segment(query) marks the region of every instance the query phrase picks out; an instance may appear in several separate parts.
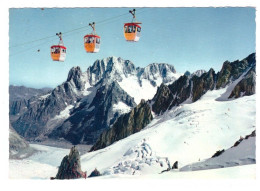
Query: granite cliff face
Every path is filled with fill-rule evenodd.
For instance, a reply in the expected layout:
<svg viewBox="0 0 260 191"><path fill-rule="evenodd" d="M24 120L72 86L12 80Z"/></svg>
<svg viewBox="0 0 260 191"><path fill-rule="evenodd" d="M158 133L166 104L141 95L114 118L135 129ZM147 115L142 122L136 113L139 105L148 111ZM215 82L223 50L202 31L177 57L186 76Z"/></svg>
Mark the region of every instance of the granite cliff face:
<svg viewBox="0 0 260 191"><path fill-rule="evenodd" d="M204 73L199 77L195 76L191 79L193 85L192 92L192 101L194 102L196 101L209 90L213 90L215 86L216 80L216 75L214 70L212 69L211 68L208 72Z"/></svg>
<svg viewBox="0 0 260 191"><path fill-rule="evenodd" d="M246 58L242 60L241 61L237 60L233 62L226 61L224 62L221 70L218 74L218 76L216 84L216 89L223 88L229 83L232 81L234 81L240 77L247 69L253 67L256 63L255 57L255 53L252 53Z"/></svg>
<svg viewBox="0 0 260 191"><path fill-rule="evenodd" d="M230 98L238 98L243 96L247 96L255 94L256 76L256 70L255 65L253 68L249 70L249 71L245 76L235 87L231 93L229 97Z"/></svg>

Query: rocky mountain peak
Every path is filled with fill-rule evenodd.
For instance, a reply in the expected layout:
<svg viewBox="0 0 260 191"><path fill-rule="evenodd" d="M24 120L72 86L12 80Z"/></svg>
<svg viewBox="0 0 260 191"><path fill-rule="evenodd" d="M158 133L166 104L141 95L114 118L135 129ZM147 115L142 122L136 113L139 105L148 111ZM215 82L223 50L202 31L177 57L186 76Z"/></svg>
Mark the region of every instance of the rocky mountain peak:
<svg viewBox="0 0 260 191"><path fill-rule="evenodd" d="M232 62L226 61L224 62L221 70L218 74L218 80L216 86L217 89L225 87L228 84L232 81L233 81L237 79L241 76L241 74L245 72L248 68L253 67L256 63L255 57L255 53L253 53L249 55L249 56L242 60L241 61L237 60Z"/></svg>
<svg viewBox="0 0 260 191"><path fill-rule="evenodd" d="M191 76L192 77L195 75L199 77L203 74L207 72L208 71L204 70L200 69L202 70L198 70L192 73Z"/></svg>
<svg viewBox="0 0 260 191"><path fill-rule="evenodd" d="M162 83L168 84L167 83L175 81L179 76L176 73L175 67L171 65L166 63L151 63L153 64L149 64L147 67L143 68L138 68L138 75L140 79L140 80L145 79L149 80L153 86L158 86Z"/></svg>
<svg viewBox="0 0 260 191"><path fill-rule="evenodd" d="M69 72L68 74L67 81L69 81L74 78L79 77L82 75L82 72L80 67L78 66L74 67L72 67Z"/></svg>
<svg viewBox="0 0 260 191"><path fill-rule="evenodd" d="M130 61L128 60L124 60L120 57L117 57L113 56L100 60L96 60L93 65L89 67L87 71L89 82L91 85L95 85L99 80L106 78L111 78L120 81L122 80L122 77L127 76L130 74L135 73L135 68L134 64Z"/></svg>
<svg viewBox="0 0 260 191"><path fill-rule="evenodd" d="M183 74L186 76L190 76L192 74L188 71L187 71Z"/></svg>
<svg viewBox="0 0 260 191"><path fill-rule="evenodd" d="M84 86L84 83L82 77L83 77L81 69L79 66L77 66L72 68L71 68L68 74L67 81L67 82L71 82L74 83L77 89L82 90Z"/></svg>

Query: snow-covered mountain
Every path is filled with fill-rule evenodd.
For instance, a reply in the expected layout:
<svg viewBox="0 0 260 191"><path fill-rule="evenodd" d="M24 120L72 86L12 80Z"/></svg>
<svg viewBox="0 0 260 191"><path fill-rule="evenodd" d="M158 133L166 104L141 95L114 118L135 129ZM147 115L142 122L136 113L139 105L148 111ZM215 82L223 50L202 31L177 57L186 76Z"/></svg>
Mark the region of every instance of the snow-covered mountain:
<svg viewBox="0 0 260 191"><path fill-rule="evenodd" d="M88 153L81 156L81 167L83 171L92 172L96 167L104 176L98 178L121 178L119 177L136 178L144 177L149 178L199 178L203 179L210 178L254 178L256 165L247 165L239 167L222 168L217 170L189 171L183 171L186 166L193 164L201 164L204 168L209 163L204 161L215 159L214 164L223 162L231 164L239 161L236 159L242 159L238 164L245 159L251 158L252 162L255 158L255 137L249 137L241 142L237 147L231 148L237 140L250 134L255 129L256 107L255 103L256 95L246 96L236 99L232 99L225 101L217 101L226 91L228 87L222 89L209 91L205 94L196 102L189 104L182 104L159 116L156 116L150 124L146 126L143 130L117 142L103 149ZM56 174L58 170L57 167L60 163L63 157L69 153L69 149L64 149L39 145L31 145L34 149L42 151L23 160L10 160L9 165L9 178L15 178L26 179L30 178L37 179L48 179ZM216 151L225 149L228 155L232 154L232 157L225 157L225 152L218 157L210 159ZM180 170L171 170L164 173L160 173L171 167L178 160Z"/></svg>
<svg viewBox="0 0 260 191"><path fill-rule="evenodd" d="M251 136L237 144L237 140L252 133L256 128L256 120L255 69L256 65L254 53L241 61L225 62L220 72L217 73L212 69L205 73L191 77L184 75L180 77L172 83L162 84L158 87L155 94L151 100L143 100L136 106L126 106L134 100L120 84L126 79L133 76L127 73L124 69L117 73L113 69L109 71L96 67L91 84L87 74L79 71L72 72L81 83L72 82L77 89L71 96L77 95L75 104L67 105L53 122L59 120L59 126L51 125L49 136L59 128L62 135L77 137L76 133L85 134L80 131L83 124L95 119L77 122L77 119L82 119L98 107L104 108L112 101L112 111L122 111L108 129L104 129L93 148L91 152L81 155L81 166L83 171L91 172L96 168L104 175L108 177L116 177L137 175L142 176L156 175L164 177L175 173L184 174L178 170L170 170L177 160L181 170L188 170L189 164L202 169L208 165L219 167L218 161L225 167L234 165L255 164L255 137ZM43 172L42 177L54 176L57 171L56 167L62 158L61 152L51 159L48 153L53 153L53 149L34 146L48 151L45 157L42 152L39 156L31 156L26 163L18 165L16 161L11 161L11 173L16 167L22 169L31 163L34 167L35 161L41 161L45 158L46 164L37 164L45 167L51 172ZM219 156L211 158L215 151L227 150ZM250 166L250 176L254 176L254 166ZM99 65L107 68L108 61L103 65L101 60ZM98 79L98 73L108 77ZM131 68L138 74L140 70ZM146 81L153 86L154 82ZM112 92L120 92L120 96ZM31 173L28 177L35 177ZM116 79L114 83L109 80ZM116 75L109 76L112 72ZM137 75L136 79L142 79ZM112 84L116 88L110 88ZM103 117L108 120L111 117ZM149 79L154 78L151 74ZM69 79L70 84L73 77ZM226 174L229 169L225 169ZM236 147L232 147L235 143ZM234 168L230 170L234 172Z"/></svg>
<svg viewBox="0 0 260 191"><path fill-rule="evenodd" d="M42 140L47 138L58 139L65 139L75 144L82 143L93 144L101 132L106 129L122 114L128 112L143 99L147 100L153 97L158 87L162 83L170 83L176 80L181 75L176 73L174 67L168 64L162 63L157 63L151 64L144 68L136 68L131 61L115 57L109 57L105 59L98 60L83 73L79 67L74 67L70 70L66 81L45 95L36 96L26 101L26 104L15 104L10 115L12 118L12 125L17 132L29 140Z"/></svg>

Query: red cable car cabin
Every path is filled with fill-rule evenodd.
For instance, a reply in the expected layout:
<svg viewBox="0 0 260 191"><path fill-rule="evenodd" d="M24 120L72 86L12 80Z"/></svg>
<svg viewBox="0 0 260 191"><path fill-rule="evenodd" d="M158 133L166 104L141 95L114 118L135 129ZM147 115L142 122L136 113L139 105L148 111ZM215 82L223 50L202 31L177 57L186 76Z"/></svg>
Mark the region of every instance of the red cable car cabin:
<svg viewBox="0 0 260 191"><path fill-rule="evenodd" d="M100 36L93 34L87 34L89 35L85 35L84 38L84 46L87 53L95 53L99 52L100 48Z"/></svg>
<svg viewBox="0 0 260 191"><path fill-rule="evenodd" d="M127 41L131 41L135 42L139 41L141 34L141 27L142 26L138 25L142 23L136 23L132 22L134 23L125 23L124 26L124 34L125 38Z"/></svg>
<svg viewBox="0 0 260 191"><path fill-rule="evenodd" d="M60 32L61 33L56 33L57 36L59 36L60 40L58 45L55 45L51 46L51 56L53 61L63 61L61 62L65 61L66 55L66 48L63 43L62 37L62 33Z"/></svg>
<svg viewBox="0 0 260 191"><path fill-rule="evenodd" d="M61 62L65 61L66 55L66 47L64 46L58 45L54 45L52 46L51 47L51 56L53 61L63 61Z"/></svg>

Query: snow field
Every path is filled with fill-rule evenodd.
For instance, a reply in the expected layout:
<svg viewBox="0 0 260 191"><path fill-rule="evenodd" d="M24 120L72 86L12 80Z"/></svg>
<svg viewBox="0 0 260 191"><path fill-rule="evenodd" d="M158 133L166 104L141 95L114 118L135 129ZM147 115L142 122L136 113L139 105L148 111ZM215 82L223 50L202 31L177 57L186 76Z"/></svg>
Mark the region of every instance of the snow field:
<svg viewBox="0 0 260 191"><path fill-rule="evenodd" d="M240 147L234 149L229 155L224 153L217 159L209 159L216 151L230 148L240 137L250 134L255 128L256 112L255 95L242 97L238 99L232 99L229 101L217 101L227 90L227 88L219 90L208 91L201 99L194 103L190 104L184 104L174 108L160 116L156 116L153 120L146 128L141 131L115 143L110 146L103 149L85 154L81 156L81 162L82 170L87 172L88 176L96 167L102 173L106 175L98 178L132 178L130 177L170 178L255 178L255 165L245 165L250 163L256 156L251 154L256 148L251 146L256 141L250 138L250 142L240 143L242 150L236 150ZM9 161L9 178L36 179L48 179L56 174L62 158L69 153L69 149L63 149L39 145L30 145L34 148L41 151L26 159ZM205 169L224 166L243 165L241 166L202 171L186 172L176 171L172 170L168 172L160 173L173 165L176 160L179 164L179 168L192 164L196 165L201 169ZM116 107L122 108L119 103Z"/></svg>
<svg viewBox="0 0 260 191"><path fill-rule="evenodd" d="M255 128L255 95L243 97L235 100L227 101L215 101L227 90L225 89L209 91L197 102L190 104L181 105L172 109L161 116L157 116L145 129L124 139L119 141L104 149L85 154L82 158L82 165L83 169L91 170L96 167L101 173L105 172L116 173L130 174L129 168L119 168L119 164L124 164L125 161L137 158L130 155L125 155L129 150L133 150L145 139L147 143L153 152L154 156L167 157L171 166L175 161L179 161L179 168L188 164L200 161L211 157L216 151L229 148L242 136L250 134ZM159 168L154 164L149 165L150 171L157 171L157 173L167 169L166 166ZM146 174L146 170L140 170L139 174ZM118 170L111 171L113 168ZM124 167L130 164L127 163Z"/></svg>
<svg viewBox="0 0 260 191"><path fill-rule="evenodd" d="M124 79L120 82L118 82L118 83L122 89L126 92L132 97L133 97L136 104L139 104L142 98L143 99L148 100L148 99L152 99L155 94L157 90L157 87L152 86L150 82L151 81L149 81L145 79L142 80L142 86L139 84L137 76L133 75L131 75L126 78L122 78Z"/></svg>
<svg viewBox="0 0 260 191"><path fill-rule="evenodd" d="M125 103L121 102L118 103L113 105L112 109L114 113L119 112L120 115L126 113L130 112L131 111L131 107L127 106Z"/></svg>
<svg viewBox="0 0 260 191"><path fill-rule="evenodd" d="M60 164L64 156L69 154L69 149L63 149L59 148L40 145L32 144L30 144L31 147L39 151L28 158L21 160L9 160L9 178L14 179L50 179L50 177L55 177L58 171L58 167Z"/></svg>

